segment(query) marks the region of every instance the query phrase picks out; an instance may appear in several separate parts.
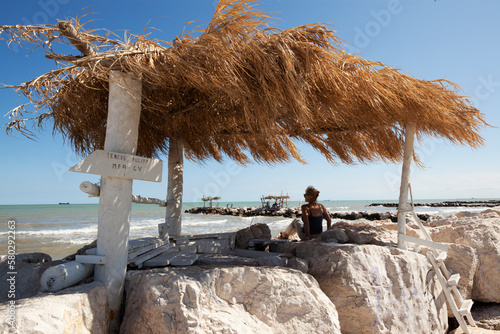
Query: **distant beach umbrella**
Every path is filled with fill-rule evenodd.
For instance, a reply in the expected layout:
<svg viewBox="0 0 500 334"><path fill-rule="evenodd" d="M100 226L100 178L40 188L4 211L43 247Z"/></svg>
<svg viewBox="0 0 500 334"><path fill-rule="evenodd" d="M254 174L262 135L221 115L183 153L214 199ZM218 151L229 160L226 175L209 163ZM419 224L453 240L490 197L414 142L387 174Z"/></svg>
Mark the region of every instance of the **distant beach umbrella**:
<svg viewBox="0 0 500 334"><path fill-rule="evenodd" d="M345 52L335 32L320 24L305 25L283 31L268 25L269 14L256 10L254 0L221 0L207 28L179 36L172 42L148 39L148 35L130 37L125 41L114 40L111 33L102 36L84 30L78 19L56 25L32 26L2 26L0 39L43 47L48 52L47 57L58 61L59 68L13 88L26 97L38 112L31 117L23 105L11 112L12 121L6 131L19 131L28 136L34 135L26 128L31 122L40 126L48 119L53 119L53 131L59 132L70 142L77 153L84 154L103 148L106 125L109 72L118 68L142 76L142 105L137 155L153 157L168 153L169 138L177 138L183 143L186 157L194 161L229 158L243 164L252 160L271 164L296 160L304 162L294 141L303 141L323 154L328 161L347 163L378 161L401 162L404 143L404 130L408 124L415 123L417 138L426 135L444 138L452 142L475 147L484 144L478 130L486 124L481 113L465 97L460 95L456 86L445 80L428 81L417 79L381 63L367 60ZM57 42L76 45L82 56L55 55L51 46Z"/></svg>

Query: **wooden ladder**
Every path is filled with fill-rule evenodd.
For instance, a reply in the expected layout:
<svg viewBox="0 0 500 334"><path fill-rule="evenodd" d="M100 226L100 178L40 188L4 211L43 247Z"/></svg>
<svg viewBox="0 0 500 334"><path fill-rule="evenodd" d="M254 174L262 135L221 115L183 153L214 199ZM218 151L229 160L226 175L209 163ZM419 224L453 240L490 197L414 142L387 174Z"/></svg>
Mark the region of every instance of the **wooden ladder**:
<svg viewBox="0 0 500 334"><path fill-rule="evenodd" d="M414 211L414 204L410 184L408 184L409 191L411 199L411 206L409 203L401 212L407 216L411 216L409 218L415 222L423 233L425 239L416 238L406 235L399 236L409 244L413 246L413 251L418 252L419 246L425 246L432 249L426 253L434 269L434 272L438 279L442 287L449 305L463 332L467 334L471 334L465 321L466 318L470 326L477 327L471 314L471 309L474 302L470 299L463 299L456 287L461 276L457 273L452 275L446 267L444 262L447 257L448 246L440 243L433 242L427 231Z"/></svg>

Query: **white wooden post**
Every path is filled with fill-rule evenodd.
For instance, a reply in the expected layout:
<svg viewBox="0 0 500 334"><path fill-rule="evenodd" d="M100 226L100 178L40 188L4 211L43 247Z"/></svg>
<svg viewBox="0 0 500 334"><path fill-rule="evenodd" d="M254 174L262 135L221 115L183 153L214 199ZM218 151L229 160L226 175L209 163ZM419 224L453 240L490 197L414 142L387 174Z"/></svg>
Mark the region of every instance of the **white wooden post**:
<svg viewBox="0 0 500 334"><path fill-rule="evenodd" d="M160 237L167 238L170 236L177 236L181 234L182 199L183 191L183 155L184 147L181 140L174 138L170 138L169 141L168 168L168 181L167 190L166 215L165 224L160 224L159 228L160 232Z"/></svg>
<svg viewBox="0 0 500 334"><path fill-rule="evenodd" d="M95 272L95 280L103 282L105 286L109 304L111 321L110 332L118 332L120 308L122 302L128 255L128 242L132 197L132 186L133 180L102 175L101 179L98 217L97 254L106 257L105 265L96 265ZM109 81L109 94L107 122L104 149L108 151L131 154L136 154L141 106L142 80L131 74L118 71L111 71Z"/></svg>
<svg viewBox="0 0 500 334"><path fill-rule="evenodd" d="M398 248L403 249L407 249L406 243L401 236L406 234L406 215L404 211L406 210L408 201L408 186L410 178L410 173L412 160L414 149L414 139L416 128L414 124L408 124L405 130L405 140L403 161L399 200L398 207Z"/></svg>

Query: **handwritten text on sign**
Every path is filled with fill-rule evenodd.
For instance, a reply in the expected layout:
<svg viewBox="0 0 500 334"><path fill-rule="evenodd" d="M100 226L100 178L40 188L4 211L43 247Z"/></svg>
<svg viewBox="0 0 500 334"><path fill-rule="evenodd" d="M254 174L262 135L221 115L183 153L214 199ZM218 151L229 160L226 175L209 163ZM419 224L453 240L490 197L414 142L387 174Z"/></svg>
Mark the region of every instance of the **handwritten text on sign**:
<svg viewBox="0 0 500 334"><path fill-rule="evenodd" d="M161 160L142 157L128 154L112 152L101 150L96 150L76 165L70 168L69 171L86 173L131 179L135 179L158 182L161 182L163 164Z"/></svg>

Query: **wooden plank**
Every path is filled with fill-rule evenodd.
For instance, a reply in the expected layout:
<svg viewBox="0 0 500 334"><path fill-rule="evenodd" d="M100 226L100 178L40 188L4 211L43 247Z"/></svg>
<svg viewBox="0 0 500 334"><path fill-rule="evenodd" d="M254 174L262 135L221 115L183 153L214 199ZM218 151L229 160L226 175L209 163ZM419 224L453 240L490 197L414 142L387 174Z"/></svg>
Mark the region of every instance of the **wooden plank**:
<svg viewBox="0 0 500 334"><path fill-rule="evenodd" d="M189 240L204 239L230 239L235 238L236 233L234 232L226 232L222 233L214 233L206 234L192 235L170 236L170 239L174 240L174 241L180 238L188 238Z"/></svg>
<svg viewBox="0 0 500 334"><path fill-rule="evenodd" d="M470 334L470 333L463 317L465 314L470 324L474 323L475 324L473 319L469 312L461 312L463 305L464 309L469 304L462 303L460 311L458 308L456 302L451 293L453 292L457 297L461 298L459 293L455 286L451 289L447 289L447 282L441 271L440 266L436 261L436 259L432 251L428 251L427 255L434 269L435 275L437 276L450 307L461 328L466 334ZM440 264L444 265L443 263Z"/></svg>
<svg viewBox="0 0 500 334"><path fill-rule="evenodd" d="M151 245L144 245L143 247L139 248L137 248L131 252L129 250L128 261L130 261L145 253L157 248L159 248L155 245Z"/></svg>
<svg viewBox="0 0 500 334"><path fill-rule="evenodd" d="M75 261L80 263L91 264L105 264L106 262L106 258L105 256L91 255L76 255L75 257Z"/></svg>
<svg viewBox="0 0 500 334"><path fill-rule="evenodd" d="M181 252L176 250L169 250L153 258L148 260L143 263L143 266L150 267L160 267L168 266L172 260L176 257L181 254Z"/></svg>
<svg viewBox="0 0 500 334"><path fill-rule="evenodd" d="M447 256L447 252L442 252L437 256L436 261L438 263L440 263L446 260Z"/></svg>
<svg viewBox="0 0 500 334"><path fill-rule="evenodd" d="M232 253L237 256L248 257L252 258L269 257L277 256L278 253L274 253L262 251L258 251L241 249L235 249Z"/></svg>
<svg viewBox="0 0 500 334"><path fill-rule="evenodd" d="M141 256L135 258L130 261L129 260L129 265L134 265L138 267L139 268L141 268L143 263L148 260L153 258L169 250L172 246L170 245L166 245L159 247L141 255Z"/></svg>
<svg viewBox="0 0 500 334"><path fill-rule="evenodd" d="M473 305L473 301L470 299L466 300L465 300L460 307L459 312L462 315L466 315L464 314L469 313Z"/></svg>
<svg viewBox="0 0 500 334"><path fill-rule="evenodd" d="M146 245L157 245L157 247L165 244L166 242L165 240L155 237L146 237L142 238L134 239L129 240L129 251L135 250L136 249L141 248Z"/></svg>
<svg viewBox="0 0 500 334"><path fill-rule="evenodd" d="M135 258L147 252L162 246L166 244L166 241L155 237L145 237L147 238L142 238L131 240L129 241L128 258L128 262Z"/></svg>
<svg viewBox="0 0 500 334"><path fill-rule="evenodd" d="M197 261L198 257L198 255L194 253L190 253L182 252L171 260L170 263L171 266L188 266L193 264Z"/></svg>
<svg viewBox="0 0 500 334"><path fill-rule="evenodd" d="M458 283L460 279L460 273L459 275L458 273L453 275L448 279L447 283L451 286L456 286Z"/></svg>
<svg viewBox="0 0 500 334"><path fill-rule="evenodd" d="M441 250L445 252L449 251L448 250L448 245L446 245L414 237L408 235L400 234L399 236L403 241L412 243L431 248Z"/></svg>
<svg viewBox="0 0 500 334"><path fill-rule="evenodd" d="M161 182L163 166L162 160L147 158L130 154L115 152L108 150L96 150L77 164L69 169L68 171L109 176L119 178L134 179L157 182Z"/></svg>

